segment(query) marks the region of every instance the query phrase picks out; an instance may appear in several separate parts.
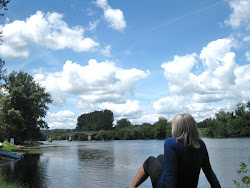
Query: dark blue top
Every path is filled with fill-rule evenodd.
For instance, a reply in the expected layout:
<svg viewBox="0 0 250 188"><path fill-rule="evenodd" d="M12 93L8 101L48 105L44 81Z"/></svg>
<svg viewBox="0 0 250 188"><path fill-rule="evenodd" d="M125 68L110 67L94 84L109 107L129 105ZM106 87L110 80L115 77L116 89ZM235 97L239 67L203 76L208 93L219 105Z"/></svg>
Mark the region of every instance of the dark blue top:
<svg viewBox="0 0 250 188"><path fill-rule="evenodd" d="M184 146L183 141L181 140L176 141L176 138L166 138L164 145L164 171L158 181L157 187L162 188L180 188L184 187L187 188L196 188L198 183L200 171L201 167L206 176L212 188L221 188L218 180L211 167L207 150L205 143L200 139L200 148L196 149Z"/></svg>

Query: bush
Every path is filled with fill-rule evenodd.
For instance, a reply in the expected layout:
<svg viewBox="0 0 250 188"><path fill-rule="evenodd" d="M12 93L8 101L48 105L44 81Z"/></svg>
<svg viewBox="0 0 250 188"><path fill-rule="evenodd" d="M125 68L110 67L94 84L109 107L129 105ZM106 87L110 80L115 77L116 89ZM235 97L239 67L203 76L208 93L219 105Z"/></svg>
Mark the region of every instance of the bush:
<svg viewBox="0 0 250 188"><path fill-rule="evenodd" d="M11 145L8 141L4 141L3 143L3 147L0 149L2 150L10 152L14 152L18 151L18 149L15 145Z"/></svg>

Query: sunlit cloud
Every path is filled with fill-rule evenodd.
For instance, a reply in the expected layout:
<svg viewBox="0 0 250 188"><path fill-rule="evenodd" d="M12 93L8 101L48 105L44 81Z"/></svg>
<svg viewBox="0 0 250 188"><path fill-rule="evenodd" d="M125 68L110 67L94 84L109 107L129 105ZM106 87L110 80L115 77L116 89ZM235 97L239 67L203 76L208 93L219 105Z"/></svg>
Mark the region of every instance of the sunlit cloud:
<svg viewBox="0 0 250 188"><path fill-rule="evenodd" d="M110 28L112 28L121 32L125 29L126 25L126 22L123 13L120 9L112 9L108 3L107 0L96 0L96 5L101 8L103 9L104 13L104 17L105 19L108 23Z"/></svg>
<svg viewBox="0 0 250 188"><path fill-rule="evenodd" d="M40 11L37 11L36 14L32 15L24 21L19 20L9 23L0 26L0 28L3 32L3 37L4 43L0 47L0 54L5 58L15 59L22 58L27 58L29 55L29 46L34 43L46 48L53 50L61 50L66 48L70 48L76 52L89 52L96 51L99 44L92 39L84 36L84 28L78 25L72 28L69 27L65 21L63 21L63 15L55 12L49 13L44 13Z"/></svg>

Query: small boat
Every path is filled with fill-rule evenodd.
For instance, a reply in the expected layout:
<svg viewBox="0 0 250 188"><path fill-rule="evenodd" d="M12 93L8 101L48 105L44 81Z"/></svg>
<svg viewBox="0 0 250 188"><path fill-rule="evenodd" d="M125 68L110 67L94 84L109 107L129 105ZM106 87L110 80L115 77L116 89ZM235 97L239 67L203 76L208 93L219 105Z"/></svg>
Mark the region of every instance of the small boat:
<svg viewBox="0 0 250 188"><path fill-rule="evenodd" d="M0 150L0 155L1 155L12 158L16 159L20 159L24 157L23 155L20 155L13 153Z"/></svg>
<svg viewBox="0 0 250 188"><path fill-rule="evenodd" d="M0 142L0 149L3 145L2 142L1 144Z"/></svg>

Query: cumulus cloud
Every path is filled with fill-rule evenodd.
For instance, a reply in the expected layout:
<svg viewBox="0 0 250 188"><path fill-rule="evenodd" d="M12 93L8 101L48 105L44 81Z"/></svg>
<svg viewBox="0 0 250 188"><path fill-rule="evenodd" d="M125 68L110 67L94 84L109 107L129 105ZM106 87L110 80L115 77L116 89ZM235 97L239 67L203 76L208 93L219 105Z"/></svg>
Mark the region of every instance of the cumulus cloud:
<svg viewBox="0 0 250 188"><path fill-rule="evenodd" d="M225 21L225 25L226 24L234 28L234 29L238 28L243 27L247 29L250 29L250 1L248 0L233 0L229 2L230 8L234 10L233 11L230 16L228 20Z"/></svg>
<svg viewBox="0 0 250 188"><path fill-rule="evenodd" d="M139 101L131 101L129 100L125 102L127 103L117 104L110 102L105 102L99 105L100 108L104 110L104 109L108 109L112 111L114 114L116 119L126 118L130 119L134 119L141 115L143 111L142 110L139 104Z"/></svg>
<svg viewBox="0 0 250 188"><path fill-rule="evenodd" d="M67 23L63 21L63 15L55 12L49 13L46 14L40 11L35 12L37 13L28 18L24 21L19 20L0 26L0 28L3 32L3 37L4 43L0 47L0 54L5 58L27 58L29 55L29 46L33 43L37 44L46 48L54 50L58 50L62 49L69 48L77 52L95 51L100 44L96 42L93 39L84 37L84 30L82 26L76 26L72 28L68 27Z"/></svg>
<svg viewBox="0 0 250 188"><path fill-rule="evenodd" d="M170 91L174 94L178 95L183 94L192 94L194 93L199 94L194 97L196 102L212 102L213 100L217 100L217 96L219 93L222 98L225 97L224 93L227 94L229 93L224 92L234 88L236 78L235 73L235 69L237 69L237 65L235 61L235 53L230 50L236 46L234 39L226 38L224 39L219 39L215 41L211 42L205 47L202 50L198 58L197 54L192 54L180 57L176 56L173 61L170 61L162 64L162 68L166 71L164 73L169 83ZM198 60L202 61L204 71L200 74L196 75L191 71L194 67Z"/></svg>
<svg viewBox="0 0 250 188"><path fill-rule="evenodd" d="M125 103L124 94L131 94L133 91L135 83L140 80L144 79L151 73L148 71L144 71L133 68L134 69L123 69L116 66L114 62L106 61L98 63L95 59L90 59L88 65L84 66L79 64L68 61L64 64L62 72L48 73L41 73L34 75L35 80L39 82L43 86L51 93L54 100L59 103L61 102L65 102L65 94L69 94L78 97L79 101L77 106L83 108L89 107L94 104L106 102L119 103Z"/></svg>
<svg viewBox="0 0 250 188"><path fill-rule="evenodd" d="M218 105L221 109L226 102L227 101L234 101L239 102L242 100L250 100L250 88L248 87L250 80L249 72L250 68L250 64L242 65L236 64L234 49L238 45L234 38L225 38L224 39L220 39L211 42L201 50L200 55L195 54L188 54L184 56L175 56L173 60L163 63L162 67L164 70L164 74L167 79L171 93L171 95L160 99L153 104L156 114L174 114L183 112L187 112L191 113L198 118L202 120L202 117L210 117L219 110ZM247 52L245 57L248 57ZM197 66L201 64L203 66ZM194 69L199 69L198 71Z"/></svg>
<svg viewBox="0 0 250 188"><path fill-rule="evenodd" d="M51 130L52 129L74 129L76 126L76 118L74 113L68 110L62 110L64 111L60 111L56 113L54 113L48 112L48 124Z"/></svg>
<svg viewBox="0 0 250 188"><path fill-rule="evenodd" d="M105 20L109 23L109 27L119 31L121 32L125 29L126 25L126 22L123 13L120 9L112 9L108 3L107 0L96 0L96 5L101 8L102 8L104 12L104 16Z"/></svg>

